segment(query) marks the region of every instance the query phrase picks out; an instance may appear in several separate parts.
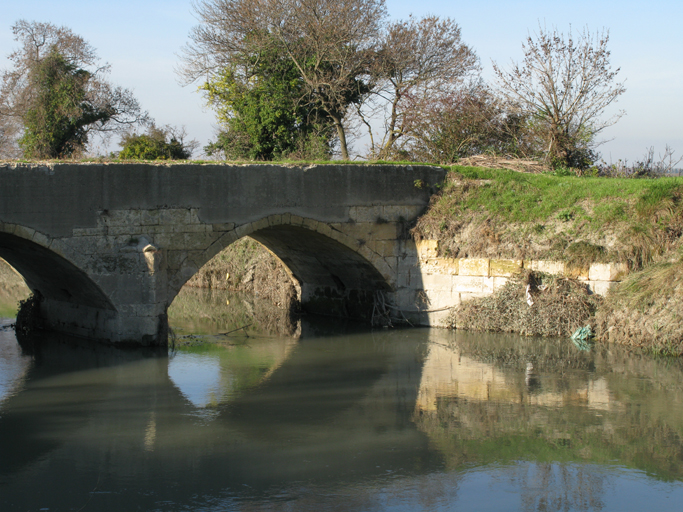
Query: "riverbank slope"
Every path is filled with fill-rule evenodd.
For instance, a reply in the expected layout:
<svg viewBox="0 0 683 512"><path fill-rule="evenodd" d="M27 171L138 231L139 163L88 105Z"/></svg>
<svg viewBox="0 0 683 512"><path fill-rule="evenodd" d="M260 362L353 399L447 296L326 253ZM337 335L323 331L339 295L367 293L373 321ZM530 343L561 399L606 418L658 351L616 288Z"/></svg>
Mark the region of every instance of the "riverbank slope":
<svg viewBox="0 0 683 512"><path fill-rule="evenodd" d="M599 339L642 347L658 353L683 354L683 318L676 313L683 304L682 267L681 260L683 241L683 178L644 179L583 177L525 173L505 170L453 166L440 192L412 231L413 237L438 240L440 255L453 258L501 258L562 261L578 274L597 262L624 262L630 270L629 278L612 289L605 300L589 298L580 283L569 278L546 280L545 289L540 276L526 273L489 298L475 299L456 308L450 327L462 326L471 329L520 331L520 324L528 325L527 284L537 294L535 320L540 328L527 330L526 335L547 334L544 329L559 316L576 317L578 322L590 324ZM458 324L457 315L469 321ZM539 281L540 289L531 281Z"/></svg>

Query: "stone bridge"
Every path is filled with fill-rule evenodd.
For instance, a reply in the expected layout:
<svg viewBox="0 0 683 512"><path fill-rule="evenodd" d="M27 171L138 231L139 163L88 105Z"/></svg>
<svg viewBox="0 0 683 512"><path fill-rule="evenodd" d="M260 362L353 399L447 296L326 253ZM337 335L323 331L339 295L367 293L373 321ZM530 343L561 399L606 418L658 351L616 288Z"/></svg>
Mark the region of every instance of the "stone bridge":
<svg viewBox="0 0 683 512"><path fill-rule="evenodd" d="M22 274L30 288L42 296L41 311L45 328L114 343L128 342L159 346L167 343L167 309L184 283L221 250L245 235L258 240L283 261L298 288L303 309L314 312L359 318L370 317L377 291L396 304L406 301L400 293L402 266L415 265L414 251L406 251L407 233L416 217L425 209L433 192L445 177L445 171L437 167L370 165L291 165L161 164L0 164L0 255Z"/></svg>

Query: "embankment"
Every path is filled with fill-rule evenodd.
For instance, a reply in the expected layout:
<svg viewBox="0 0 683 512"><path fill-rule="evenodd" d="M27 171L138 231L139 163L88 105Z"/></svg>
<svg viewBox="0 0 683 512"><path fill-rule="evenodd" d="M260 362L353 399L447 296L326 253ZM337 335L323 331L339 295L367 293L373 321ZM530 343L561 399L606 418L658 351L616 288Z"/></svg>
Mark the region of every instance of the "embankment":
<svg viewBox="0 0 683 512"><path fill-rule="evenodd" d="M683 304L683 200L683 180L679 178L642 179L559 176L456 166L451 169L446 183L413 230L414 238L435 240L441 259L505 259L520 262L520 271L496 290L458 305L450 313L446 324L452 327L485 330L522 332L526 334L565 334L577 325L590 324L599 339L641 347L653 352L679 355L683 353L683 318L678 312ZM624 281L610 284L605 300L589 295L585 277L596 262L620 264L630 272ZM552 279L522 263L531 260L560 262L564 269ZM567 319L564 329L550 327L559 318Z"/></svg>

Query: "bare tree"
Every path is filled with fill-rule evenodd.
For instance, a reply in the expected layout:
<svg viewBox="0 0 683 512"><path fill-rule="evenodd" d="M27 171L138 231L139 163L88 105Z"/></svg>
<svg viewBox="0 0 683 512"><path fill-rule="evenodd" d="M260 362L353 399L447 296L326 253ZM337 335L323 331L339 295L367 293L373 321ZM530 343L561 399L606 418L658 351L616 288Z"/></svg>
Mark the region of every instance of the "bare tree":
<svg viewBox="0 0 683 512"><path fill-rule="evenodd" d="M370 65L386 13L384 0L203 0L194 7L202 23L190 33L191 42L185 49L181 74L186 81L190 82L217 72L223 68L242 70L262 51L274 49L281 52L296 65L305 86L306 101L313 101L325 114L333 124L336 130L343 159L349 159L344 122L348 107L355 102L370 88L368 81Z"/></svg>
<svg viewBox="0 0 683 512"><path fill-rule="evenodd" d="M121 132L133 125L146 123L148 118L130 91L110 84L104 78L109 69L109 65L99 65L95 50L90 44L67 28L55 26L49 23L29 22L20 19L12 28L15 40L19 43L19 48L10 54L9 58L14 68L3 71L0 89L0 130L7 139L5 147L9 153L11 148L17 149L16 142L18 136L26 134L28 118L40 119L35 113L41 108L40 103L50 91L44 90L47 86L42 73L50 71L52 80L50 87L55 87L55 81L71 79L75 95L66 100L69 104L68 117L77 124L78 138L70 142L70 147L83 146L89 132ZM64 155L42 154L29 156L55 157ZM50 129L46 126L28 129ZM62 116L67 116L67 112L62 112Z"/></svg>
<svg viewBox="0 0 683 512"><path fill-rule="evenodd" d="M385 134L378 148L371 148L378 158L389 158L397 141L407 135L406 115L417 105L436 97L453 92L479 71L478 59L474 51L461 41L461 29L452 19L429 16L419 20L412 18L406 21L397 21L388 25L373 65L373 74L378 86L375 93L385 104Z"/></svg>
<svg viewBox="0 0 683 512"><path fill-rule="evenodd" d="M524 58L522 64L512 63L510 70L503 70L494 62L494 70L498 78L500 93L510 104L521 112L533 117L539 125L539 132L545 135L545 155L557 164L581 167L592 157L592 150L597 144L595 137L600 131L613 124L622 116L621 112L606 120L599 120L606 108L626 91L623 83L614 83L619 69L612 71L610 63L610 54L608 50L609 32L605 31L593 35L585 28L575 40L571 32L566 36L555 29L551 31L540 28L535 38L529 35L523 44Z"/></svg>

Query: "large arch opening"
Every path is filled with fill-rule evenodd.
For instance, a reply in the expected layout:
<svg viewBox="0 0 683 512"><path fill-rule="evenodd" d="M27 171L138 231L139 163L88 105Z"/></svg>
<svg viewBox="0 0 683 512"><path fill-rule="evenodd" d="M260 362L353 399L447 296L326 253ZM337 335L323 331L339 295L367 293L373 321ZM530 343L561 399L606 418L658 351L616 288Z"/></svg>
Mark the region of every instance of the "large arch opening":
<svg viewBox="0 0 683 512"><path fill-rule="evenodd" d="M300 301L303 309L310 313L367 320L371 319L376 291L389 291L390 287L384 278L374 266L361 255L340 242L320 233L299 226L287 225L278 225L259 230L248 235L262 244L278 257L289 270L301 289Z"/></svg>
<svg viewBox="0 0 683 512"><path fill-rule="evenodd" d="M0 233L0 256L21 275L32 292L40 292L43 298L51 301L69 303L96 309L115 310L110 300L98 286L88 277L86 273L61 256L33 241L9 233Z"/></svg>
<svg viewBox="0 0 683 512"><path fill-rule="evenodd" d="M372 320L377 292L391 292L386 269L383 274L366 256L367 248L350 238L337 232L328 237L329 226L316 221L309 224L283 222L279 215L274 218L266 218L226 233L207 252L203 262L192 261L190 265L200 263L199 271L194 267L195 276L189 279L190 286L213 287L216 283L219 287L230 288L218 282L232 274L227 266L222 268L214 262L238 246L246 239L253 239L265 248L285 269L294 286L301 310L308 313L361 320Z"/></svg>

